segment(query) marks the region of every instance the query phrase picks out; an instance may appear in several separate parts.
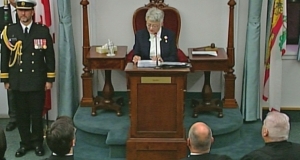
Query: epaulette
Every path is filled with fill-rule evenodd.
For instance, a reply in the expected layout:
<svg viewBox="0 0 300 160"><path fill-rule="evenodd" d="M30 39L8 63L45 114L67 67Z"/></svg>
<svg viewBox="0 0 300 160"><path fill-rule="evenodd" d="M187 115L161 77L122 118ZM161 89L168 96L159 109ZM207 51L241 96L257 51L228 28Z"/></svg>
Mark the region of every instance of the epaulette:
<svg viewBox="0 0 300 160"><path fill-rule="evenodd" d="M43 26L45 25L40 22L34 22L39 25Z"/></svg>
<svg viewBox="0 0 300 160"><path fill-rule="evenodd" d="M5 26L10 26L18 24L16 23L10 23Z"/></svg>

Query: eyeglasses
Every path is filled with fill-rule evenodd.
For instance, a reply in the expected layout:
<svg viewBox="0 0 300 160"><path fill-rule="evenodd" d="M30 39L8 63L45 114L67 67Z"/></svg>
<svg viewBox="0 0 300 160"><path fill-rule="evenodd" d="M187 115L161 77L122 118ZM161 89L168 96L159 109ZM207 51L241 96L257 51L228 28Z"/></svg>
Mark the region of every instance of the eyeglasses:
<svg viewBox="0 0 300 160"><path fill-rule="evenodd" d="M152 28L150 27L155 28L159 28L161 26L158 24L154 24L148 23L146 24L147 28Z"/></svg>

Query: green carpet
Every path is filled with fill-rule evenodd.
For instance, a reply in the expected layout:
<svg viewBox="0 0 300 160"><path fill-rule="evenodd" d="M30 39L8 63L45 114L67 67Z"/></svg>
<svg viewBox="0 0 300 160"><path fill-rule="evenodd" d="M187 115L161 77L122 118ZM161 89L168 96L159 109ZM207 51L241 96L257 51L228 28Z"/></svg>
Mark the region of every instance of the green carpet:
<svg viewBox="0 0 300 160"><path fill-rule="evenodd" d="M126 160L126 141L128 137L129 121L128 96L126 92L116 92L114 96L124 96L125 104L122 108L123 115L120 117L116 116L116 113L112 111L102 110L97 110L97 116L91 116L91 107L79 107L74 117L74 122L77 128L76 137L76 145L74 149L75 160ZM239 109L224 109L224 118L217 118L217 113L211 112L202 113L196 118L192 118L192 112L193 108L191 108L190 103L192 98L201 98L200 93L186 93L185 108L184 127L188 130L191 124L198 121L202 121L208 124L212 129L215 141L210 152L220 154L226 154L236 160L240 159L244 155L249 152L264 145L260 133L262 121L258 121L249 123L243 123L242 117L240 113ZM293 142L300 142L298 135L300 131L300 123L292 122L291 127L290 140ZM216 99L220 94L214 94ZM34 157L29 153L28 157ZM296 115L294 120L299 118Z"/></svg>
<svg viewBox="0 0 300 160"><path fill-rule="evenodd" d="M88 151L75 157L80 158L85 158L92 155L89 151L98 150L100 151L98 152L89 158L96 157L101 159L110 158L124 158L126 150L125 146L129 131L129 112L127 99L127 93L117 93L116 96L123 96L125 100L125 104L122 108L123 115L120 117L116 116L116 112L105 110L97 110L97 116L91 116L91 107L79 107L74 117L74 122L77 128L77 135L78 143L81 147L75 148L75 150L82 151L82 149ZM184 116L184 126L187 132L192 124L198 121L202 121L208 124L212 129L215 140L215 142L212 147L213 149L217 149L232 145L234 143L241 141L241 129L243 122L239 109L223 109L224 118L218 118L216 112L208 112L202 113L196 118L192 118L193 109L190 104L192 98L199 98L197 93L189 94L186 94Z"/></svg>

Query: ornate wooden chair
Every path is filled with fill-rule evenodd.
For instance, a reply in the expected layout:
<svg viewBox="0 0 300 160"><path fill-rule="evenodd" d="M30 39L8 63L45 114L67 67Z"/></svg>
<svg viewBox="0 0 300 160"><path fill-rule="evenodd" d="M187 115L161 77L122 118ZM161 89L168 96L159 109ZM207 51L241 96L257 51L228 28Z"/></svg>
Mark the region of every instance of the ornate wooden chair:
<svg viewBox="0 0 300 160"><path fill-rule="evenodd" d="M181 20L180 15L177 9L171 7L164 3L164 0L150 0L150 2L143 7L138 8L134 13L133 15L133 19L132 20L134 33L139 30L142 29L146 28L146 24L145 17L147 10L152 7L156 7L163 10L165 15L164 16L163 26L168 29L172 30L176 35L176 43L178 48L178 42L181 26ZM188 58L179 47L177 53L179 62L188 62ZM126 55L127 62L131 62L133 57L133 50L132 50Z"/></svg>

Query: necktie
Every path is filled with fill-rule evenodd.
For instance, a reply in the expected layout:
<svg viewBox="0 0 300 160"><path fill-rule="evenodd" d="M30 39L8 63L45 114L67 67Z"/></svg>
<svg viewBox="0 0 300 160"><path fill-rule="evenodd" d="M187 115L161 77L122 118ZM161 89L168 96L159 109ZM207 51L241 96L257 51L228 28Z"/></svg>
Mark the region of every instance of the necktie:
<svg viewBox="0 0 300 160"><path fill-rule="evenodd" d="M25 29L24 34L26 38L28 35L28 27L25 27Z"/></svg>

